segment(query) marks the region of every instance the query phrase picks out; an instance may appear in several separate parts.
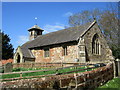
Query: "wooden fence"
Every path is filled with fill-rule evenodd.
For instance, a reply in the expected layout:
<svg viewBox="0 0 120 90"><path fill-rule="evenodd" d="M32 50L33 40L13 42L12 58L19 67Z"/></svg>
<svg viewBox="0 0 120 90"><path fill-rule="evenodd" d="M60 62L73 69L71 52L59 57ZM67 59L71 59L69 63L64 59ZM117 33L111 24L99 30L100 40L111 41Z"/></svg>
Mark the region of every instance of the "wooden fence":
<svg viewBox="0 0 120 90"><path fill-rule="evenodd" d="M32 69L38 68L36 69L41 68L61 68L70 66L79 65L87 65L84 63L46 63L32 62L27 62L25 63L12 63L14 64L10 63L7 63L3 65L0 66L0 73L2 73L11 72L14 68L18 69L16 68L22 68L27 69L30 68L28 69L34 68Z"/></svg>
<svg viewBox="0 0 120 90"><path fill-rule="evenodd" d="M51 69L41 70L27 71L13 72L8 73L4 73L1 75L6 75L19 74L19 77L15 78L2 79L2 81L4 81L9 80L7 81L11 80L14 80L28 78L35 78L40 77L51 76L58 75L67 74L75 72L83 71L86 70L87 72L88 69L92 69L97 68L93 65L95 64L88 64L86 65L76 65L67 67L57 68ZM48 71L54 71L57 73L53 74L41 75L31 76L23 77L23 74L28 73L42 72L47 72ZM73 68L76 70L62 73L59 73L56 71L66 69L68 68ZM84 67L84 66L87 68L80 69L76 69L79 67ZM99 65L99 67L100 67L100 66Z"/></svg>
<svg viewBox="0 0 120 90"><path fill-rule="evenodd" d="M80 90L81 90L82 87L83 89L88 90L94 90L94 88L96 88L101 85L102 85L113 78L114 76L113 63L110 63L106 65L106 66L95 69L91 71L88 71L80 73L63 75L57 75L49 77L38 78L34 79L24 79L12 81L6 82L1 82L2 84L2 88L29 88L27 89L36 88L52 88L58 90L62 88L80 88Z"/></svg>

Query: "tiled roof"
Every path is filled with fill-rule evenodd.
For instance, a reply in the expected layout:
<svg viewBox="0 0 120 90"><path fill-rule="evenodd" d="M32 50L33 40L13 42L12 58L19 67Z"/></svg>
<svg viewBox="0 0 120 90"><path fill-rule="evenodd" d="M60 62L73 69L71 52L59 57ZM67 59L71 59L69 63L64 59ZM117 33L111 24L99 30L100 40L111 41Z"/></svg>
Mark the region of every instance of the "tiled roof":
<svg viewBox="0 0 120 90"><path fill-rule="evenodd" d="M25 57L34 58L34 57L29 49L32 48L45 46L50 45L58 44L72 41L78 41L80 37L84 32L85 34L85 30L86 32L88 28L93 24L95 23L90 24L92 23L87 23L87 24L82 26L76 27L72 27L67 29L61 30L54 32L53 32L43 35L38 36L37 38L31 41L29 41L21 46L21 49L23 53L24 58Z"/></svg>
<svg viewBox="0 0 120 90"><path fill-rule="evenodd" d="M13 59L10 59L6 60L1 60L2 64L3 65L8 63L12 63L13 61Z"/></svg>
<svg viewBox="0 0 120 90"><path fill-rule="evenodd" d="M28 48L29 48L29 43L30 45L31 41L28 41L28 42L24 44L20 47L23 55L23 57L30 58L35 58L31 52Z"/></svg>
<svg viewBox="0 0 120 90"><path fill-rule="evenodd" d="M34 25L34 26L28 29L28 31L32 30L33 29L45 31L41 29L38 25Z"/></svg>

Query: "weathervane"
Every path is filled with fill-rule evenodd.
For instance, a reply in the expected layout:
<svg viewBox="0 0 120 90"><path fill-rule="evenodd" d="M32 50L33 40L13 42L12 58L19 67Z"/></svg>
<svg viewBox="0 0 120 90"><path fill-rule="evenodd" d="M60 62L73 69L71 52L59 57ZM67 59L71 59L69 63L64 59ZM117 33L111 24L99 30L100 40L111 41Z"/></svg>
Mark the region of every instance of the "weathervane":
<svg viewBox="0 0 120 90"><path fill-rule="evenodd" d="M37 26L37 19L39 18L35 17L35 23Z"/></svg>

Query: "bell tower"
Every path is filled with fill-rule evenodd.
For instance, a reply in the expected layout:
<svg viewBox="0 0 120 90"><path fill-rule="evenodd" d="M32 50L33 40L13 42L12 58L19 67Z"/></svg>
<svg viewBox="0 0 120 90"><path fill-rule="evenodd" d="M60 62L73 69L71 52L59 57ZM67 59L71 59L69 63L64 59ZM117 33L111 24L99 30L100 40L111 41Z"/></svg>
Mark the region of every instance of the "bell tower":
<svg viewBox="0 0 120 90"><path fill-rule="evenodd" d="M42 30L37 24L35 25L29 29L28 28L29 34L29 40L33 40L37 37L41 35L43 34L41 33L45 30Z"/></svg>

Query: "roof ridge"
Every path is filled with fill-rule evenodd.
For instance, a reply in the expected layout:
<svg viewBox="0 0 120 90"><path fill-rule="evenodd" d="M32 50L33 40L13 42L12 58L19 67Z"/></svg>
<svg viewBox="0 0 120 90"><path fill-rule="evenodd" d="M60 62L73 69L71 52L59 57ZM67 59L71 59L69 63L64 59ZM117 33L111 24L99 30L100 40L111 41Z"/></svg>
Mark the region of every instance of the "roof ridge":
<svg viewBox="0 0 120 90"><path fill-rule="evenodd" d="M63 43L74 41L77 41L78 43L78 40L81 36L82 35L86 32L87 29L91 27L94 23L93 21L92 23L90 22L88 23L87 23L81 26L81 25L77 28L73 27L69 27L64 29L55 31L42 35L39 36L33 40L27 42L21 46L22 51L23 49L24 55L24 56L33 58L33 56L31 56L31 52L28 50L36 47L41 47L45 46L58 44Z"/></svg>
<svg viewBox="0 0 120 90"><path fill-rule="evenodd" d="M89 29L90 28L96 23L97 23L95 19L87 28L81 35L81 38Z"/></svg>

